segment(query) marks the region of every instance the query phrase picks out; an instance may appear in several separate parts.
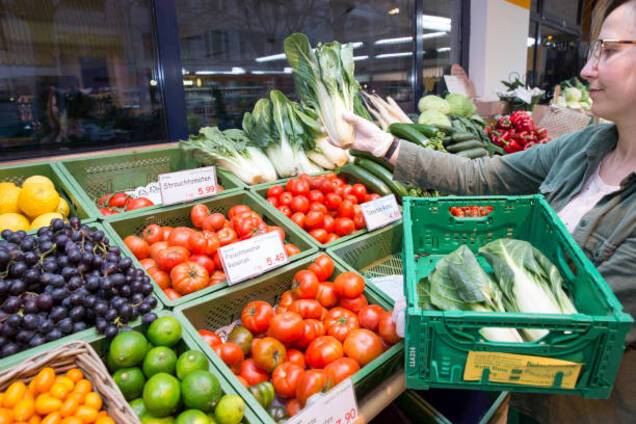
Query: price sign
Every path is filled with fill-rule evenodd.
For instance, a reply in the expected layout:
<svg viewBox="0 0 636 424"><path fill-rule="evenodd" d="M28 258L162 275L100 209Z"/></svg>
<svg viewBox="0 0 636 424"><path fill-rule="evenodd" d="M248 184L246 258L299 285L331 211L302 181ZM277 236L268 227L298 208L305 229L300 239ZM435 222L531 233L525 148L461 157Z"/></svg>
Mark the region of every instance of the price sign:
<svg viewBox="0 0 636 424"><path fill-rule="evenodd" d="M395 197L394 195L389 195L361 204L362 212L364 216L366 224L368 230L371 231L384 226L401 219L401 213Z"/></svg>
<svg viewBox="0 0 636 424"><path fill-rule="evenodd" d="M277 232L271 232L258 236L223 247L218 250L223 266L224 271L229 285L233 285L287 263L288 259L283 245Z"/></svg>
<svg viewBox="0 0 636 424"><path fill-rule="evenodd" d="M444 75L443 77L448 90L451 93L461 94L467 97L467 92L465 88L460 79L456 76L448 75Z"/></svg>
<svg viewBox="0 0 636 424"><path fill-rule="evenodd" d="M288 424L354 424L362 421L360 419L355 394L351 380L348 378L314 401L310 399L307 406L298 414L287 421Z"/></svg>
<svg viewBox="0 0 636 424"><path fill-rule="evenodd" d="M190 201L210 196L217 193L217 182L215 168L214 166L206 167L170 173L162 174L158 176L160 190L161 192L162 204L168 205Z"/></svg>

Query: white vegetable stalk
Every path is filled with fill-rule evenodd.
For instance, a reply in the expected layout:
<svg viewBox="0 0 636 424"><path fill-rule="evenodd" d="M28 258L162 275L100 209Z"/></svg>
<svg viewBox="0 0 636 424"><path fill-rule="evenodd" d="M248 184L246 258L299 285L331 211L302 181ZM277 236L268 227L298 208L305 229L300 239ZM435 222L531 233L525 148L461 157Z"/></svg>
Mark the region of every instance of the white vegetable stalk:
<svg viewBox="0 0 636 424"><path fill-rule="evenodd" d="M314 150L324 156L337 167L343 166L349 161L348 155L348 151L344 149L337 147L330 143L328 137L320 137L315 140L316 146Z"/></svg>
<svg viewBox="0 0 636 424"><path fill-rule="evenodd" d="M353 104L347 106L342 99L338 96L331 97L323 83L317 82L318 96L318 100L320 107L320 115L321 121L330 138L338 146L344 148L348 148L354 144L354 131L353 126L346 121L343 116L345 112L353 113Z"/></svg>
<svg viewBox="0 0 636 424"><path fill-rule="evenodd" d="M325 155L315 150L311 150L306 152L307 157L313 162L319 166L324 169L332 170L336 168L335 164L328 159Z"/></svg>
<svg viewBox="0 0 636 424"><path fill-rule="evenodd" d="M266 155L258 148L253 146L250 146L246 148L248 152L253 159L259 163L259 168L261 171L263 182L272 182L277 180L277 174L275 169L273 165Z"/></svg>

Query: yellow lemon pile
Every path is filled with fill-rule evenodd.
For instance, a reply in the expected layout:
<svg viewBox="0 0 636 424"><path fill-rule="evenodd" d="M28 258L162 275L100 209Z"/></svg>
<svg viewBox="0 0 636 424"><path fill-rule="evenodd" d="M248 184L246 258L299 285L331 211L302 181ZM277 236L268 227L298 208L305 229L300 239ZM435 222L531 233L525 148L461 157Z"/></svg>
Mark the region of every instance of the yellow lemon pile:
<svg viewBox="0 0 636 424"><path fill-rule="evenodd" d="M35 230L49 225L52 220L58 218L63 219L69 216L70 209L66 200L60 196L51 180L45 176L35 175L26 179L20 188L11 182L0 182L0 231L7 229L14 231L22 230L26 231Z"/></svg>

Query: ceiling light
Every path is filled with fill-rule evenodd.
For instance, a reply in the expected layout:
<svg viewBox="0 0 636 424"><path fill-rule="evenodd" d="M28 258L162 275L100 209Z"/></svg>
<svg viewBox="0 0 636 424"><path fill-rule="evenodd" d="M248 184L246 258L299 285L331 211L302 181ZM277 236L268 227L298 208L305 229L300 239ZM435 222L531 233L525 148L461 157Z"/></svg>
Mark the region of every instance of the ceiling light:
<svg viewBox="0 0 636 424"><path fill-rule="evenodd" d="M349 43L351 44L353 49L355 49L360 47L364 45L364 43L362 42L353 42Z"/></svg>
<svg viewBox="0 0 636 424"><path fill-rule="evenodd" d="M359 56L354 56L353 59L355 61L359 61L368 59L370 57L367 55L363 55Z"/></svg>
<svg viewBox="0 0 636 424"><path fill-rule="evenodd" d="M193 86L194 84L195 83L191 80L183 80L183 85L186 86Z"/></svg>
<svg viewBox="0 0 636 424"><path fill-rule="evenodd" d="M440 31L438 32L434 32L423 34L422 37L424 39L428 39L439 38L448 35L448 32L444 31Z"/></svg>
<svg viewBox="0 0 636 424"><path fill-rule="evenodd" d="M274 61L287 59L285 53L280 53L278 54L277 54L266 56L256 58L255 61L260 63L263 62Z"/></svg>
<svg viewBox="0 0 636 424"><path fill-rule="evenodd" d="M388 53L377 55L374 57L380 59L398 57L403 57L410 56L414 53L412 52L401 52L397 53Z"/></svg>
<svg viewBox="0 0 636 424"><path fill-rule="evenodd" d="M152 79L149 82L150 86L157 86L157 84L158 84L156 80Z"/></svg>
<svg viewBox="0 0 636 424"><path fill-rule="evenodd" d="M283 72L289 74L291 74L293 71L294 70L290 67L285 67Z"/></svg>
<svg viewBox="0 0 636 424"><path fill-rule="evenodd" d="M447 52L451 50L451 48L449 47L440 47L442 48L437 48L436 51L440 53L445 52Z"/></svg>
<svg viewBox="0 0 636 424"><path fill-rule="evenodd" d="M447 32L451 30L451 20L452 19L440 16L422 14L422 28L427 29L438 31L445 31Z"/></svg>
<svg viewBox="0 0 636 424"><path fill-rule="evenodd" d="M214 71L208 70L204 70L202 71L196 71L195 74L198 75L209 75L220 74L221 72Z"/></svg>
<svg viewBox="0 0 636 424"><path fill-rule="evenodd" d="M373 43L376 45L385 45L396 44L407 43L412 42L413 38L412 36L407 36L403 37L400 37L384 39L377 40Z"/></svg>
<svg viewBox="0 0 636 424"><path fill-rule="evenodd" d="M400 11L399 7L395 7L391 9L386 12L390 15L395 15L399 14Z"/></svg>

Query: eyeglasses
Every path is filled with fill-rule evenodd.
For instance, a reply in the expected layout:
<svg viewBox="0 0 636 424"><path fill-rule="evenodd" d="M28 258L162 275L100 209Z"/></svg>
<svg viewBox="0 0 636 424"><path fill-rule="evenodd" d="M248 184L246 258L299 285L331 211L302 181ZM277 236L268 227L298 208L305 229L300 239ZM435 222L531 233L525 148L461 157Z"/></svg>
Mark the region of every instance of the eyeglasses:
<svg viewBox="0 0 636 424"><path fill-rule="evenodd" d="M602 53L606 45L618 44L621 45L636 45L636 40L630 40L608 39L595 39L590 45L587 59L588 61L592 60L595 65L599 63Z"/></svg>

